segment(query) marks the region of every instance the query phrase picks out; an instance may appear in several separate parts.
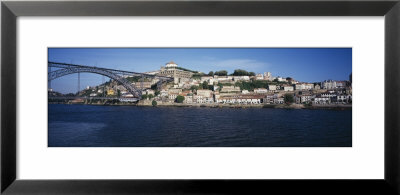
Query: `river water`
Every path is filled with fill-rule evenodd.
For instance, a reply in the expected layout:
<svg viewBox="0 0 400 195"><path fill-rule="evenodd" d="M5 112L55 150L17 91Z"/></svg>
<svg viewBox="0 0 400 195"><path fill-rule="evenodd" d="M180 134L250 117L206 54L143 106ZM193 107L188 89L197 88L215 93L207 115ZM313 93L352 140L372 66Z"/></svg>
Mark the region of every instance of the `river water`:
<svg viewBox="0 0 400 195"><path fill-rule="evenodd" d="M352 147L352 110L318 110L296 109L250 108L216 108L194 107L151 107L117 106L72 105L62 104L49 104L48 129L48 147L55 147L314 147Z"/></svg>

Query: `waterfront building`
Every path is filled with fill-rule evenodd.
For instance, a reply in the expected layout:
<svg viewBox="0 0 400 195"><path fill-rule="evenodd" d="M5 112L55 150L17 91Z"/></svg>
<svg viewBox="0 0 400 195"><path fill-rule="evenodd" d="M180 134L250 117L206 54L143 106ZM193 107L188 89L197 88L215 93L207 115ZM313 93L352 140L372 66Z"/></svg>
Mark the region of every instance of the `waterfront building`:
<svg viewBox="0 0 400 195"><path fill-rule="evenodd" d="M273 104L274 102L274 96L275 98L274 94L267 94L263 99L263 103L266 104Z"/></svg>
<svg viewBox="0 0 400 195"><path fill-rule="evenodd" d="M166 90L161 90L160 92L160 96L163 97L167 97L168 95L168 91Z"/></svg>
<svg viewBox="0 0 400 195"><path fill-rule="evenodd" d="M284 98L280 97L281 98L275 98L274 100L274 104L283 104L284 102Z"/></svg>
<svg viewBox="0 0 400 195"><path fill-rule="evenodd" d="M264 80L264 75L262 74L256 74L256 80Z"/></svg>
<svg viewBox="0 0 400 195"><path fill-rule="evenodd" d="M197 91L197 95L202 96L206 98L211 98L212 96L212 91L207 89L200 89L198 90Z"/></svg>
<svg viewBox="0 0 400 195"><path fill-rule="evenodd" d="M172 101L176 101L175 100L179 94L177 93L169 93L168 95L168 99Z"/></svg>
<svg viewBox="0 0 400 195"><path fill-rule="evenodd" d="M315 97L313 103L316 104L330 104L331 100L330 98L326 97Z"/></svg>
<svg viewBox="0 0 400 195"><path fill-rule="evenodd" d="M193 98L195 101L195 103L202 104L209 104L214 103L214 99L211 97L206 97L199 95L194 95Z"/></svg>
<svg viewBox="0 0 400 195"><path fill-rule="evenodd" d="M249 91L247 90L242 90L242 94L249 94Z"/></svg>
<svg viewBox="0 0 400 195"><path fill-rule="evenodd" d="M261 104L264 96L260 95L251 95L247 94L245 95L241 95L227 96L223 96L217 101L218 103L227 104Z"/></svg>
<svg viewBox="0 0 400 195"><path fill-rule="evenodd" d="M184 103L188 104L192 104L193 102L193 94L191 93L187 93L189 94L184 95Z"/></svg>
<svg viewBox="0 0 400 195"><path fill-rule="evenodd" d="M313 97L314 96L308 95L297 95L295 99L297 104L304 103L308 103L312 101Z"/></svg>

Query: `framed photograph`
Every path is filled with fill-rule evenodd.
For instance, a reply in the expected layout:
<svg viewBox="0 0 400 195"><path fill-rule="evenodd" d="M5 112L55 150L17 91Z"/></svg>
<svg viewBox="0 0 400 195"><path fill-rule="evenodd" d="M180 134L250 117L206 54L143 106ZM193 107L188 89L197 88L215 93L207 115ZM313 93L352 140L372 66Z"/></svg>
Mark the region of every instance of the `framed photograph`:
<svg viewBox="0 0 400 195"><path fill-rule="evenodd" d="M400 193L398 152L399 132L398 86L400 6L397 0L379 1L266 1L54 1L2 1L1 6L1 111L1 192L5 194L90 194L96 193L117 194L206 194L265 193L290 194L299 193L316 194L365 193L396 194Z"/></svg>

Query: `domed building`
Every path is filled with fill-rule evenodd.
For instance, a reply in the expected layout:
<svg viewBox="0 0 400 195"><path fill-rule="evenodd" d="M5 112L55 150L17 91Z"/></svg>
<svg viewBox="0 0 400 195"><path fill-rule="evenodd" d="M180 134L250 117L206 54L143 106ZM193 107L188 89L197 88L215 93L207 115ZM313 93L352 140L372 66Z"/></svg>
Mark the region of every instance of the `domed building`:
<svg viewBox="0 0 400 195"><path fill-rule="evenodd" d="M174 83L178 83L188 81L192 77L193 73L189 71L185 71L178 68L178 66L175 62L171 61L167 63L166 64L163 68L162 66L158 75L161 76L173 77L174 79Z"/></svg>
<svg viewBox="0 0 400 195"><path fill-rule="evenodd" d="M174 62L173 61L166 63L166 64L165 68L169 69L173 68L177 68L179 66Z"/></svg>

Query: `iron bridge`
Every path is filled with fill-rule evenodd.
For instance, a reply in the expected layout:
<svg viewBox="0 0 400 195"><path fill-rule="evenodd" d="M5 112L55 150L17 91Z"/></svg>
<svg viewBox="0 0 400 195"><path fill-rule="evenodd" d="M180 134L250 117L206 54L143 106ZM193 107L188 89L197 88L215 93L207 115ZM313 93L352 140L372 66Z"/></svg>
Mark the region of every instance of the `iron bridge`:
<svg viewBox="0 0 400 195"><path fill-rule="evenodd" d="M127 91L133 95L134 97L141 98L142 92L145 88L143 87L143 83L144 78L151 78L157 80L157 87L160 88L163 83L174 80L172 77L166 77L148 74L128 71L112 69L91 66L72 64L63 63L55 62L50 62L49 60L48 65L49 68L57 68L57 70L51 71L48 72L48 81L49 83L53 80L66 75L78 73L92 73L102 75L112 79L116 81L127 89ZM141 78L141 84L140 88L132 85L126 78L130 76L135 76Z"/></svg>

